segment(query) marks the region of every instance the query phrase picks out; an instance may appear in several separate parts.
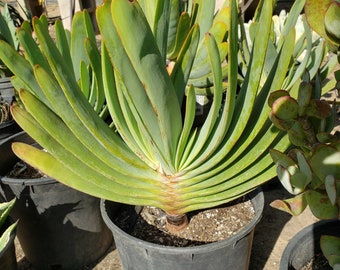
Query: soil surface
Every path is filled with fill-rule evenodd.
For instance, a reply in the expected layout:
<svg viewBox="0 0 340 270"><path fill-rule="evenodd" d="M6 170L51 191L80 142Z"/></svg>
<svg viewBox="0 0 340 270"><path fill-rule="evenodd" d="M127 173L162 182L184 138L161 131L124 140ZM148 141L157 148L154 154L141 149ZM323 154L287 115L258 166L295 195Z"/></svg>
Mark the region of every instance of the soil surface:
<svg viewBox="0 0 340 270"><path fill-rule="evenodd" d="M120 215L113 221L117 226L131 235L142 240L153 243L166 246L185 247L201 245L225 239L234 235L249 223L254 218L254 209L251 201L242 199L235 203L227 204L222 206L195 212L188 214L186 220L188 225L183 229L167 224L166 214L158 208L152 207L144 207L138 215L136 213L133 207L129 207L130 211L126 209L120 213ZM131 217L136 221L131 223ZM182 228L186 225L184 224Z"/></svg>

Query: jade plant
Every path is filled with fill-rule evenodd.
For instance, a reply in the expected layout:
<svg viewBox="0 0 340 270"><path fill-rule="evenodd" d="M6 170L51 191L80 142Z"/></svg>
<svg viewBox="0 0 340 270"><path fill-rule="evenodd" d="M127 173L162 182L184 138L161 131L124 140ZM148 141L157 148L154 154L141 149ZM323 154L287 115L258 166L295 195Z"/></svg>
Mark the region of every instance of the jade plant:
<svg viewBox="0 0 340 270"><path fill-rule="evenodd" d="M15 199L11 200L13 201L0 203L0 229L3 229L3 233L0 237L0 254L2 250L3 251L9 242L11 237L15 231L16 225L18 223L13 223L8 226L8 227L4 229L5 222L6 222L10 212L13 207L15 203Z"/></svg>
<svg viewBox="0 0 340 270"><path fill-rule="evenodd" d="M105 93L104 107L108 109L112 125L102 119L82 91L83 80L70 63L70 58L65 52L63 39L56 42L50 37L44 18L34 18L33 29L39 45L34 42L29 31L23 28L17 32L25 53L23 57L4 42L0 42L0 58L9 65L15 75L12 80L20 95L20 103L11 107L13 116L22 128L42 146L44 151L22 143L13 143L13 150L20 158L50 176L69 186L98 197L127 204L158 207L166 213L169 227L175 230L183 228L188 221L186 214L191 211L217 206L243 196L274 176L276 171L268 151L272 148L285 152L290 142L283 132L273 126L268 118L269 108L265 102L272 91L283 87L291 70L294 57L295 39L294 22L301 10L302 5L296 5L280 44L273 46L272 33L272 22L273 0L264 0L260 3L247 67L243 79L239 78L240 50L245 38L239 35L239 13L236 1L226 1L220 23L228 54L222 54L220 41L215 31L202 32L200 23L189 24L189 31L175 32L182 41L176 57L168 57L168 33L173 21L172 6L179 6L184 1L153 1L155 16L151 23L145 5L151 1L107 0L96 10L102 42L100 54L92 46L86 47L88 62L95 73L98 87ZM195 114L195 87L190 78L195 65L201 65L196 58L199 48L204 48L211 78L210 86L214 94L212 105L202 126L194 126ZM213 0L195 1L198 10ZM311 51L311 40L306 38L307 52ZM223 81L223 70L227 70L227 83ZM166 64L173 60L172 69ZM81 69L85 74L88 69Z"/></svg>
<svg viewBox="0 0 340 270"><path fill-rule="evenodd" d="M308 204L312 212L317 218L324 219L330 219L339 218L340 214L340 197L337 195L340 190L340 137L339 133L331 134L334 124L335 109L333 110L328 102L321 100L317 90L321 86L317 87L318 81L313 85L307 76L306 80L301 83L299 89L297 98L292 97L289 92L282 90L275 91L270 96L268 101L271 108L270 117L275 126L287 132L289 139L294 147L286 154L273 149L269 152L277 166L277 171L278 177L283 185L291 194L296 195L295 197L282 201L276 201L271 204L294 215L300 214Z"/></svg>
<svg viewBox="0 0 340 270"><path fill-rule="evenodd" d="M321 93L327 91L320 82L320 76L312 83L307 75L307 80L301 83L297 98L292 97L288 92L280 90L272 94L269 100L271 111L270 117L274 124L282 130L286 131L294 147L287 155L275 150L271 150L271 155L277 166L277 174L283 185L295 197L282 201L274 201L271 205L294 215L300 214L308 205L315 216L320 219L340 219L340 136L338 132L331 133L334 126L335 104L331 107L328 103L320 99ZM340 2L336 0L307 0L305 7L306 17L310 27L326 40L329 56L337 56L338 69L334 71L334 78L329 86L338 92L340 88L340 56L339 52L340 38ZM320 241L321 248L330 265L335 269L340 269L340 238L335 236L323 235Z"/></svg>
<svg viewBox="0 0 340 270"><path fill-rule="evenodd" d="M293 98L287 91L279 90L271 94L268 101L271 108L270 118L277 127L287 132L293 147L287 154L276 150L271 150L270 153L277 166L277 175L283 185L294 197L284 200L276 200L270 204L274 207L294 215L300 215L308 205L314 216L320 219L340 219L340 136L339 132L333 133L335 110L324 100L320 100L318 81L314 85L307 79L300 84L297 98ZM321 239L321 248L332 267L340 263L340 255L339 250L340 238L324 235Z"/></svg>

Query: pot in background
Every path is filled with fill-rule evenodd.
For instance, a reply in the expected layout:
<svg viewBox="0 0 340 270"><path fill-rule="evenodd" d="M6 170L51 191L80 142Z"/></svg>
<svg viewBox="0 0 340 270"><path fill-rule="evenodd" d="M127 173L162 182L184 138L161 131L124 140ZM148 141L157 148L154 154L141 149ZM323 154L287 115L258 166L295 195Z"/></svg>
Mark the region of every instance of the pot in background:
<svg viewBox="0 0 340 270"><path fill-rule="evenodd" d="M340 237L340 220L322 220L310 225L303 229L292 238L289 242L283 253L280 263L280 270L287 270L300 269L315 257L315 255L323 254L320 247L320 237L323 235L331 235Z"/></svg>
<svg viewBox="0 0 340 270"><path fill-rule="evenodd" d="M49 177L45 177L33 179L19 179L4 177L8 172L19 160L11 150L11 142L18 141L34 144L34 142L24 131L7 139L0 144L1 155L0 159L1 191L3 200L8 201L15 197L18 199L10 214L13 220L19 220L17 227L17 236L28 261L37 269L81 269L85 266L93 263L105 254L112 242L112 234L103 221L100 211L100 200L94 197L70 188Z"/></svg>

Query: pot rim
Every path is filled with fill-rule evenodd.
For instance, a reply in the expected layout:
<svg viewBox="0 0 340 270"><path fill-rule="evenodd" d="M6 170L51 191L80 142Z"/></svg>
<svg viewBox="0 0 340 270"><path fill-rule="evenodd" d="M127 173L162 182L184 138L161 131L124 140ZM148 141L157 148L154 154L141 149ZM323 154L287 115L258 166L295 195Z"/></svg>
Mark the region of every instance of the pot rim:
<svg viewBox="0 0 340 270"><path fill-rule="evenodd" d="M327 233L327 229L332 228L336 226L340 227L340 220L336 219L334 220L320 220L306 227L301 230L290 239L282 254L280 262L280 270L288 270L294 261L297 252L305 243L307 239L311 238L318 246L321 235L325 234L331 234L332 230L328 233ZM307 259L313 259L311 257ZM319 250L321 248L316 248ZM340 236L340 230L339 233Z"/></svg>
<svg viewBox="0 0 340 270"><path fill-rule="evenodd" d="M13 178L5 176L7 174L1 175L1 172L0 175L0 183L9 184L13 185L28 186L40 184L41 185L54 183L58 182L53 178L49 177L48 176L39 178L31 178L26 179L22 178ZM0 140L0 147L6 144L10 144L17 141L22 141L20 140L16 140L16 138L24 137L25 136L30 137L25 131L21 131L19 132L14 134L2 140ZM15 156L14 152L12 154ZM18 157L18 161L20 160Z"/></svg>

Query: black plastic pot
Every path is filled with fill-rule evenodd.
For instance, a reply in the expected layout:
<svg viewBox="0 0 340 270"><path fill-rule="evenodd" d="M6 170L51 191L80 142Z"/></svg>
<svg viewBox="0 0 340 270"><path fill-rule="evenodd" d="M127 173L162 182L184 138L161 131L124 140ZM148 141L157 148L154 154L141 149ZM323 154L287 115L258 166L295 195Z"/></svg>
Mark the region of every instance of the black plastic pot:
<svg viewBox="0 0 340 270"><path fill-rule="evenodd" d="M295 235L289 242L283 253L280 263L280 270L287 270L300 269L315 257L315 255L321 255L320 240L321 235L331 235L340 237L340 220L323 220L308 226Z"/></svg>
<svg viewBox="0 0 340 270"><path fill-rule="evenodd" d="M14 240L16 235L14 230L11 235L9 241L3 250L0 251L0 269L7 270L17 270L17 262L16 257ZM12 223L8 218L7 220L4 224L3 228L1 228L0 236Z"/></svg>
<svg viewBox="0 0 340 270"><path fill-rule="evenodd" d="M34 142L24 131L5 140L0 146L0 166L1 184L3 200L10 201L14 196L18 199L10 214L14 220L19 220L17 227L17 236L27 259L36 269L81 269L85 266L92 263L105 254L112 242L112 234L103 221L100 211L100 200L96 198L70 188L48 177L33 179L16 179L4 177L18 160L11 150L11 142L20 141L33 144Z"/></svg>
<svg viewBox="0 0 340 270"><path fill-rule="evenodd" d="M116 214L119 213L124 205L102 200L101 205L101 209L104 220L108 226L112 231L123 269L128 270L171 270L175 269L188 270L228 270L232 269L243 270L248 269L251 251L254 230L255 226L259 221L263 212L264 198L262 191L256 190L249 195L255 210L255 216L253 220L237 234L225 240L194 247L173 247L163 246L147 242L134 237L123 231L112 222Z"/></svg>

